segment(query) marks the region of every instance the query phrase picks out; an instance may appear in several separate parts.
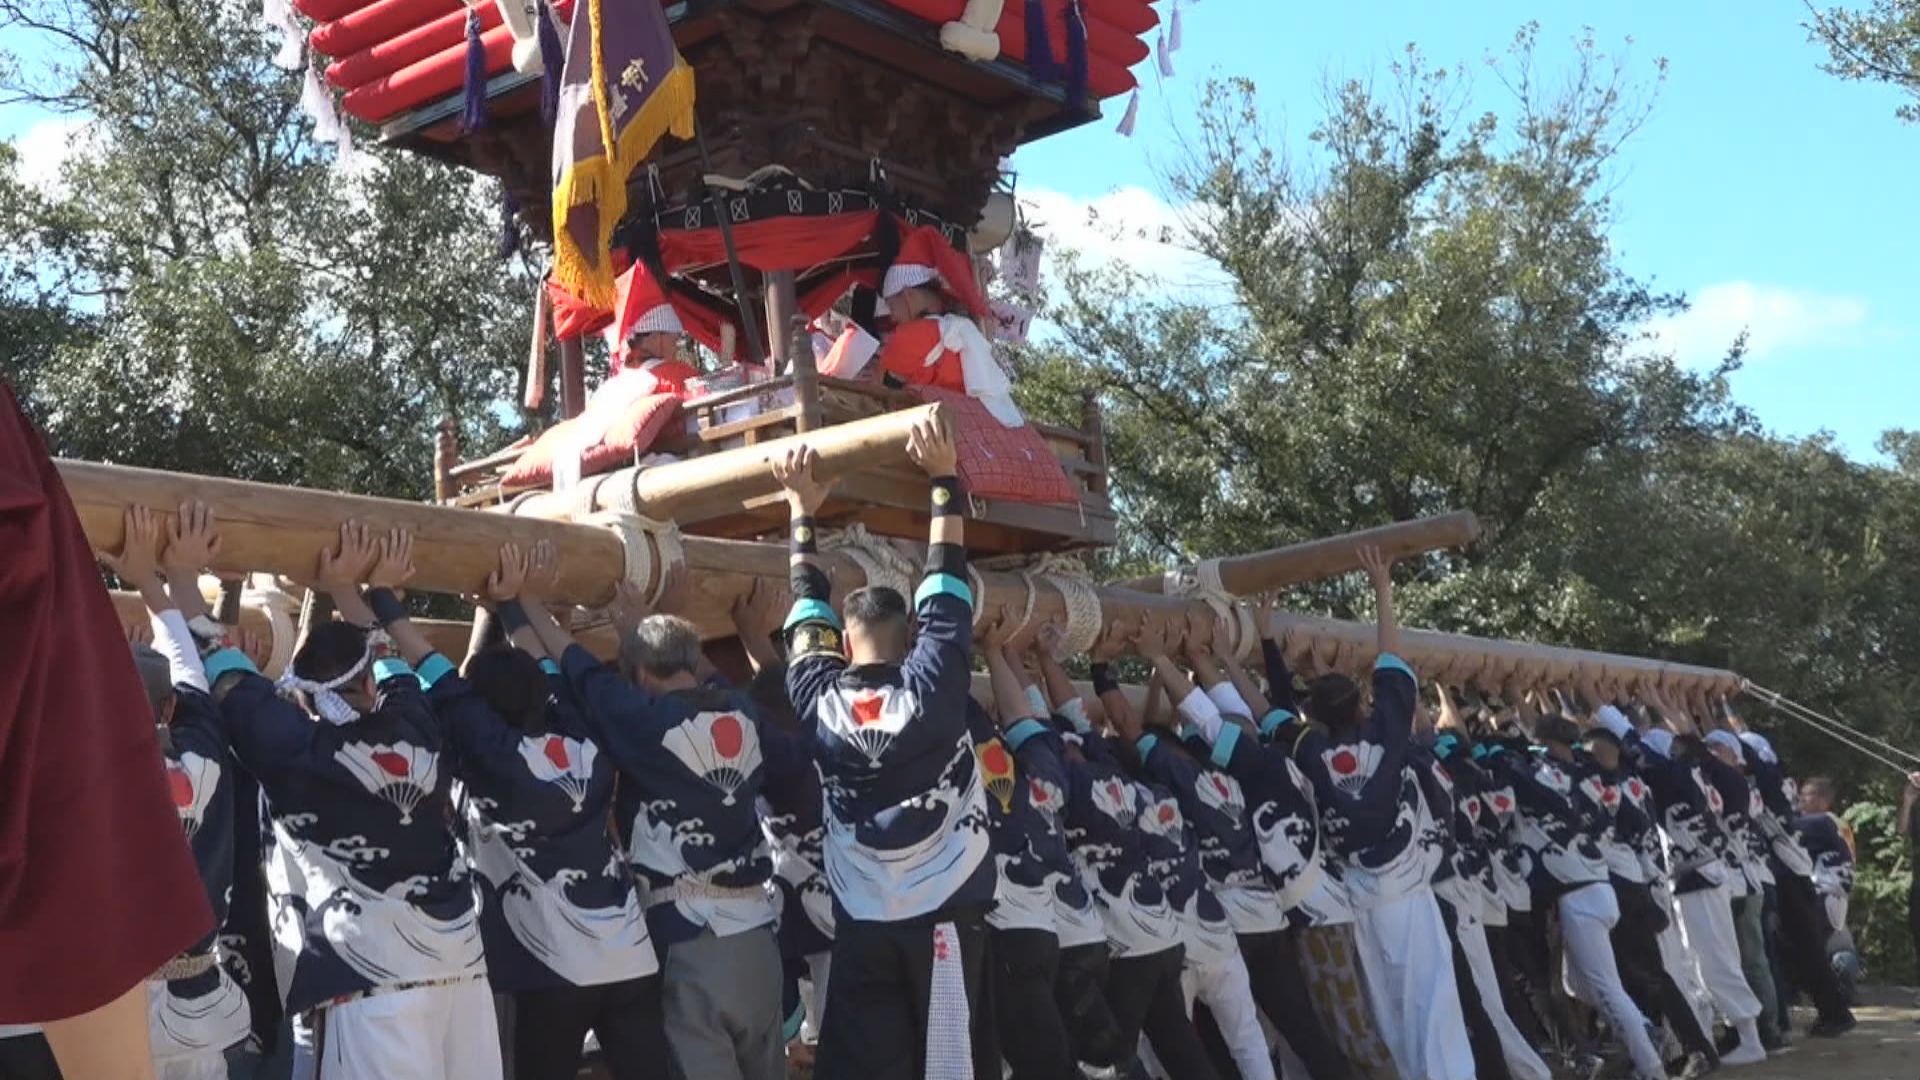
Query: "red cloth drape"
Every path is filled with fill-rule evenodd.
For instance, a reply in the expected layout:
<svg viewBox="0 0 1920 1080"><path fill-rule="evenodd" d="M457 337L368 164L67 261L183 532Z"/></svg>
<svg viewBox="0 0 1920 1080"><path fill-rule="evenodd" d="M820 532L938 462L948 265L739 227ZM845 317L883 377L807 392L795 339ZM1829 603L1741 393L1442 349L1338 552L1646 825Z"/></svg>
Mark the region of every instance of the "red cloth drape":
<svg viewBox="0 0 1920 1080"><path fill-rule="evenodd" d="M0 1024L40 1022L76 1016L114 1000L210 932L213 918L165 779L151 709L86 537L56 469L8 387L0 383L0 635L0 972Z"/></svg>
<svg viewBox="0 0 1920 1080"><path fill-rule="evenodd" d="M733 226L735 244L742 264L764 272L805 269L851 252L871 235L878 222L878 210L822 216L788 216L741 223ZM661 230L660 237L662 260L669 273L689 267L718 264L727 261L723 239L717 226L696 230Z"/></svg>

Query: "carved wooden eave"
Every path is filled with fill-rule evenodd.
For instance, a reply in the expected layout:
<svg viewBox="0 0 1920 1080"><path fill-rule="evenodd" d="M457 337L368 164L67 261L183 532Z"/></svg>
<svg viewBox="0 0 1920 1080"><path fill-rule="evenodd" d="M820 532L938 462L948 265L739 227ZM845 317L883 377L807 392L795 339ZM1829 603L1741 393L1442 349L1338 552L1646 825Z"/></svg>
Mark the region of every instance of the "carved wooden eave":
<svg viewBox="0 0 1920 1080"><path fill-rule="evenodd" d="M900 196L949 219L973 223L992 186L1000 159L1024 143L1095 119L1098 106L1069 110L1062 86L1033 80L1023 65L1005 60L977 64L939 47L937 26L875 0L689 0L667 8L681 52L698 73L698 115L718 172L738 177L775 163L816 184L862 182L877 161ZM550 131L539 115L540 77L508 72L490 81L489 127L471 134L461 131L459 94L401 116L382 126L382 141L501 178L537 235L549 232ZM654 158L669 195L693 191L700 179L698 156L691 145L666 146ZM638 206L648 177L640 172L630 182Z"/></svg>

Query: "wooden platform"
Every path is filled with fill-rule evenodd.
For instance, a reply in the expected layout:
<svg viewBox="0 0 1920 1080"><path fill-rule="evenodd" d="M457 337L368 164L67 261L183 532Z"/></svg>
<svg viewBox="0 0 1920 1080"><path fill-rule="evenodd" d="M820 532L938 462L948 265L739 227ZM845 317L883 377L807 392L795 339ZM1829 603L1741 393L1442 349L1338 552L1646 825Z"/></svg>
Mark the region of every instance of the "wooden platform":
<svg viewBox="0 0 1920 1080"><path fill-rule="evenodd" d="M804 371L693 399L683 407L688 425L651 449L686 456L751 447L777 438L924 404L912 394L879 386L815 376ZM983 556L1068 550L1111 545L1116 537L1116 519L1110 502L1098 408L1089 397L1080 429L1034 424L1050 445L1080 498L1076 506L975 500L969 511L969 547ZM898 468L864 472L842 482L819 516L821 524L839 526L859 522L873 533L913 539L926 535L926 478L908 464ZM436 469L436 488L445 504L471 508L501 505L525 489L504 488L498 479L523 449L516 447L457 465L444 451ZM679 521L683 532L734 539L759 539L784 532L788 514L782 496L770 495L748 501L723 516Z"/></svg>

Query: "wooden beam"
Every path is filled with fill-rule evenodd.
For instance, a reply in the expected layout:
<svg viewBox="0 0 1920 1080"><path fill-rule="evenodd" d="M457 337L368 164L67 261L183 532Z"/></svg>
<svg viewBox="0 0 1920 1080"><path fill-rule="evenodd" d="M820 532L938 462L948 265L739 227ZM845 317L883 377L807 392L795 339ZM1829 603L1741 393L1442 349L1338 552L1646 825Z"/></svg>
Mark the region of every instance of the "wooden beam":
<svg viewBox="0 0 1920 1080"><path fill-rule="evenodd" d="M586 403L584 357L584 343L578 336L560 341L560 395L561 399L560 418L564 420L578 416L584 410Z"/></svg>
<svg viewBox="0 0 1920 1080"><path fill-rule="evenodd" d="M516 504L513 511L518 516L568 520L585 510L598 511L621 508L624 502L646 517L692 523L738 511L754 499L777 493L769 463L795 446L807 445L818 454L817 474L826 480L904 461L908 434L912 427L940 407L923 405L783 438L644 469L635 467L584 479L581 489L566 493L536 492Z"/></svg>
<svg viewBox="0 0 1920 1080"><path fill-rule="evenodd" d="M1473 513L1462 511L1408 521L1250 554L1208 560L1174 572L1174 576L1185 577L1217 571L1219 581L1227 593L1238 596L1253 595L1359 570L1358 549L1367 546L1377 547L1389 558L1400 559L1430 551L1465 547L1479 536L1479 527ZM1136 578L1118 583L1121 587L1144 592L1160 592L1166 590L1166 576Z"/></svg>
<svg viewBox="0 0 1920 1080"><path fill-rule="evenodd" d="M1740 689L1740 676L1729 671L1657 660L1532 643L1500 640L1422 630L1404 630L1402 655L1423 679L1473 680L1486 684L1502 684L1510 678L1531 689L1565 684L1585 678L1623 682L1652 678L1666 689L1696 689L1731 694ZM1290 658L1306 662L1313 646L1345 646L1357 660L1368 662L1376 655L1376 628L1372 625L1281 612L1275 617L1279 630L1285 633Z"/></svg>
<svg viewBox="0 0 1920 1080"><path fill-rule="evenodd" d="M129 506L145 506L169 518L184 501L203 501L213 509L223 540L215 571L266 572L300 581L312 578L320 552L336 544L340 523L355 518L376 529L406 528L414 534L417 576L411 587L427 591L469 595L480 591L497 564L497 550L506 542L529 546L543 539L552 542L560 553L562 578L557 600L591 606L607 602L626 567L622 541L605 528L385 499L62 459L57 463L91 545L98 551L117 552L123 543L124 513Z"/></svg>

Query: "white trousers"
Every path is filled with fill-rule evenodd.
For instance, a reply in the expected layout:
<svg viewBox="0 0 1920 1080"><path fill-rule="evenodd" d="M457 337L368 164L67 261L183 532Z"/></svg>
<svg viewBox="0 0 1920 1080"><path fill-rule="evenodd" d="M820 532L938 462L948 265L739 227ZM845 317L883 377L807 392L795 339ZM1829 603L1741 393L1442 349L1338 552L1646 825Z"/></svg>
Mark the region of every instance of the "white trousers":
<svg viewBox="0 0 1920 1080"><path fill-rule="evenodd" d="M1183 968L1181 982L1190 1016L1196 997L1211 1012L1243 1080L1277 1080L1270 1048L1251 992L1249 976L1242 956L1237 950L1203 966L1188 965Z"/></svg>
<svg viewBox="0 0 1920 1080"><path fill-rule="evenodd" d="M830 975L831 952L822 952L807 956L805 960L809 970L809 976L802 988L802 1000L805 1015L802 1024L802 1040L808 1043L817 1043L820 1031L824 1021L824 1011L827 1000L827 988Z"/></svg>
<svg viewBox="0 0 1920 1080"><path fill-rule="evenodd" d="M1511 1020L1500 991L1498 979L1482 922L1462 915L1457 922L1458 941L1469 965L1474 985L1482 1005L1497 1033L1503 1058L1514 1080L1551 1080L1551 1071Z"/></svg>
<svg viewBox="0 0 1920 1080"><path fill-rule="evenodd" d="M247 1038L250 1032L250 1009L246 995L223 969L219 969L215 987L200 996L191 998L177 996L164 980L148 980L147 989L149 1043L159 1080L224 1080L226 1075L225 1050Z"/></svg>
<svg viewBox="0 0 1920 1080"><path fill-rule="evenodd" d="M1618 903L1610 884L1596 881L1560 896L1558 906L1570 989L1577 998L1600 1011L1628 1051L1639 1077L1665 1077L1664 1063L1651 1038L1647 1020L1629 996L1620 977L1609 933L1619 919Z"/></svg>
<svg viewBox="0 0 1920 1080"><path fill-rule="evenodd" d="M1761 1011L1760 1002L1746 981L1741 964L1739 942L1732 915L1730 894L1724 885L1680 894L1678 898L1686 944L1698 963L1703 980L1718 1010L1731 1025L1757 1018Z"/></svg>
<svg viewBox="0 0 1920 1080"><path fill-rule="evenodd" d="M495 1008L488 982L483 978L446 985L377 993L323 1010L314 1026L315 1080L502 1080L503 1067Z"/></svg>
<svg viewBox="0 0 1920 1080"><path fill-rule="evenodd" d="M1369 909L1355 911L1354 930L1361 968L1378 1028L1401 1076L1426 1080L1474 1080L1475 1068L1455 981L1448 935L1431 888L1421 887Z"/></svg>
<svg viewBox="0 0 1920 1080"><path fill-rule="evenodd" d="M1701 976L1697 960L1687 946L1677 904L1669 903L1669 923L1657 938L1663 966L1672 976L1688 1002L1703 1032L1713 1031L1714 1006L1712 997Z"/></svg>
<svg viewBox="0 0 1920 1080"><path fill-rule="evenodd" d="M178 1057L155 1061L155 1080L228 1080L229 1073L224 1052L213 1052L187 1057Z"/></svg>

